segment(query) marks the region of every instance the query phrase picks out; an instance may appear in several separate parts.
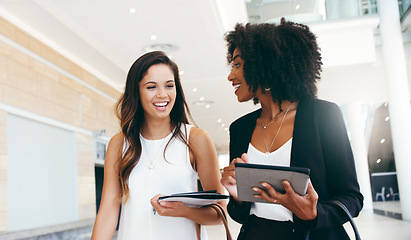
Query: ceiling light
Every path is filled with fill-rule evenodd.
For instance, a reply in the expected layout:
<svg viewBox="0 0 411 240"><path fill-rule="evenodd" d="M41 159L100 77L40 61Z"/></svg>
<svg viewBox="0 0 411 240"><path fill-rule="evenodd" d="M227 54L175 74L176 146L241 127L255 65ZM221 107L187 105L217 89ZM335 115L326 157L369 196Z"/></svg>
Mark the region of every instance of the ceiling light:
<svg viewBox="0 0 411 240"><path fill-rule="evenodd" d="M222 119L218 119L217 122L220 123L222 122Z"/></svg>
<svg viewBox="0 0 411 240"><path fill-rule="evenodd" d="M386 108L388 106L388 102L385 102L384 105Z"/></svg>
<svg viewBox="0 0 411 240"><path fill-rule="evenodd" d="M381 144L385 142L385 139L381 139L380 144L381 142Z"/></svg>
<svg viewBox="0 0 411 240"><path fill-rule="evenodd" d="M298 3L295 8L297 11L300 7L300 5Z"/></svg>
<svg viewBox="0 0 411 240"><path fill-rule="evenodd" d="M228 128L223 129L226 131L228 131Z"/></svg>
<svg viewBox="0 0 411 240"><path fill-rule="evenodd" d="M129 11L129 13L133 14L136 13L136 9L134 8L130 8Z"/></svg>
<svg viewBox="0 0 411 240"><path fill-rule="evenodd" d="M208 109L207 105L209 105L209 106L215 102L208 100L199 100L201 101L197 101L193 102L194 105L201 106L206 106Z"/></svg>
<svg viewBox="0 0 411 240"><path fill-rule="evenodd" d="M200 101L204 101L205 98L204 97L200 97L199 101L200 99Z"/></svg>
<svg viewBox="0 0 411 240"><path fill-rule="evenodd" d="M381 159L377 159L376 163L379 164L382 160Z"/></svg>
<svg viewBox="0 0 411 240"><path fill-rule="evenodd" d="M208 104L204 107L209 108L212 106L209 104Z"/></svg>
<svg viewBox="0 0 411 240"><path fill-rule="evenodd" d="M385 119L385 121L389 121L390 117L387 116Z"/></svg>
<svg viewBox="0 0 411 240"><path fill-rule="evenodd" d="M165 43L157 43L159 44L154 44L148 45L144 47L143 46L143 50L146 52L157 51L162 51L168 53L172 52L178 49L178 47L174 45Z"/></svg>
<svg viewBox="0 0 411 240"><path fill-rule="evenodd" d="M196 92L199 90L197 88L192 88L194 89L191 91Z"/></svg>
<svg viewBox="0 0 411 240"><path fill-rule="evenodd" d="M179 74L182 75L184 74L184 71L179 71Z"/></svg>
<svg viewBox="0 0 411 240"><path fill-rule="evenodd" d="M152 40L156 40L157 39L157 35L153 35L149 38Z"/></svg>

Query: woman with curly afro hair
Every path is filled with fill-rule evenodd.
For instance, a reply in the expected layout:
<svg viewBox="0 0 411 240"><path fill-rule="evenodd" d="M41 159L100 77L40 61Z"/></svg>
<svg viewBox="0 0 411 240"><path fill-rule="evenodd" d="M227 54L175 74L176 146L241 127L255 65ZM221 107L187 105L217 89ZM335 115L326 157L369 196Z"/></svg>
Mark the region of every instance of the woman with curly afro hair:
<svg viewBox="0 0 411 240"><path fill-rule="evenodd" d="M307 239L350 239L342 226L348 219L338 207L329 202L336 199L345 205L354 217L358 215L363 205L363 197L359 190L352 151L341 112L337 104L317 99L316 83L320 78L322 64L320 50L316 41L316 37L307 26L283 20L278 24L237 24L234 31L228 32L226 39L228 47L227 60L233 67L227 79L232 83L239 103L253 99L256 104L260 104L261 108L243 116L232 123L230 127L230 159L233 159L228 167L224 168L221 181L231 195L228 209L230 216L242 225L238 239ZM239 201L236 188L235 163L248 163L292 167L302 167L311 169L306 195L301 196L295 192L288 181L283 181L285 193L278 192L271 185L264 182L254 187L256 202Z"/></svg>

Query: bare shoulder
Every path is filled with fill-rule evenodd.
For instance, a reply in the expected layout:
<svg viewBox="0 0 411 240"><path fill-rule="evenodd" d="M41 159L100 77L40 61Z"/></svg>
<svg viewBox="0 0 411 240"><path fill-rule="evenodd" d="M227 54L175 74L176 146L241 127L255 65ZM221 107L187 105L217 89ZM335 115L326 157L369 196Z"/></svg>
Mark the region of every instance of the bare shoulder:
<svg viewBox="0 0 411 240"><path fill-rule="evenodd" d="M192 127L190 132L189 143L192 144L196 145L199 144L203 144L207 142L211 141L211 138L207 131L206 131L203 129L196 127Z"/></svg>
<svg viewBox="0 0 411 240"><path fill-rule="evenodd" d="M108 148L112 150L117 150L122 149L124 141L125 136L124 135L124 134L120 132L120 133L115 134L110 140Z"/></svg>

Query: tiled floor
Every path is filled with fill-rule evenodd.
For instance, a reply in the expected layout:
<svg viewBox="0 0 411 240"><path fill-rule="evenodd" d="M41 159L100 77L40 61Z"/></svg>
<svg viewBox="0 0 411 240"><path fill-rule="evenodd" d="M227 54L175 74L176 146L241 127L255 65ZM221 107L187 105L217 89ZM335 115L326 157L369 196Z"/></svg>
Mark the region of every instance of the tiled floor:
<svg viewBox="0 0 411 240"><path fill-rule="evenodd" d="M358 217L354 219L361 236L363 240L411 240L411 222L404 221L374 213L374 210L363 210ZM219 226L207 226L207 231L209 240L225 240L225 231L223 225ZM388 212L397 212L401 210L399 201L389 202L374 202L374 208ZM240 225L230 219L229 224L233 238L236 239L239 232ZM348 222L345 226L349 235L353 237L353 233Z"/></svg>

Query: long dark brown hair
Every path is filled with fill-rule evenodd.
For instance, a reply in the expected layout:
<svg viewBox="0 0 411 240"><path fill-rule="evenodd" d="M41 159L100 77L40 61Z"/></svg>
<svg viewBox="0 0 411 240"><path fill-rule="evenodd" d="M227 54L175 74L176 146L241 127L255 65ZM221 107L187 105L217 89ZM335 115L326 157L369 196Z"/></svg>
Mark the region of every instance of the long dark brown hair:
<svg viewBox="0 0 411 240"><path fill-rule="evenodd" d="M170 113L170 124L174 129L172 137L166 146L166 149L172 138L177 138L184 142L189 148L186 133L185 124L189 124L188 117L192 120L192 118L185 99L180 80L178 66L163 52L159 51L155 51L144 54L134 62L129 71L127 77L125 90L116 105L117 115L120 121L121 130L125 137L125 142L128 142L129 147L118 162L118 175L122 191L120 197L125 196L125 202L128 199L129 189L127 181L133 168L138 164L142 150L140 139L140 132L142 124L144 120L144 111L140 101L139 90L139 83L147 73L148 69L154 65L163 64L169 66L173 72L176 89L176 98L175 103ZM182 130L181 125L184 125L185 133Z"/></svg>

